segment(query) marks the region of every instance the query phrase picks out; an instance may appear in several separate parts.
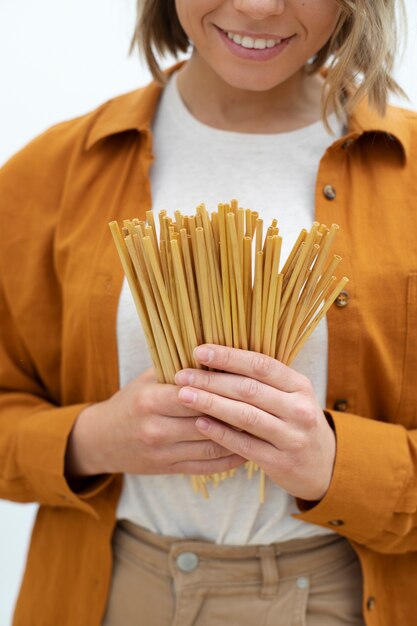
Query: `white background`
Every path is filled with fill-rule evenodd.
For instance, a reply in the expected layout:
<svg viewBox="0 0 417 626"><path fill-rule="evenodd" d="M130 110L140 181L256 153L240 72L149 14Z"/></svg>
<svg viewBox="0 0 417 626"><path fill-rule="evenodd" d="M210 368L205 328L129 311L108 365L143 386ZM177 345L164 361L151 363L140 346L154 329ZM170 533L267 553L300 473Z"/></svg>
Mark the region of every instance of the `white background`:
<svg viewBox="0 0 417 626"><path fill-rule="evenodd" d="M150 74L136 56L128 58L127 53L134 22L136 0L38 0L0 0L0 164L31 139L53 123L85 113L110 97L144 84L149 80ZM19 505L0 501L0 626L10 626L12 610L21 576L33 518L36 509L35 505ZM409 21L408 44L403 58L397 69L396 76L410 98L409 107L417 110L417 8L415 0L406 0Z"/></svg>

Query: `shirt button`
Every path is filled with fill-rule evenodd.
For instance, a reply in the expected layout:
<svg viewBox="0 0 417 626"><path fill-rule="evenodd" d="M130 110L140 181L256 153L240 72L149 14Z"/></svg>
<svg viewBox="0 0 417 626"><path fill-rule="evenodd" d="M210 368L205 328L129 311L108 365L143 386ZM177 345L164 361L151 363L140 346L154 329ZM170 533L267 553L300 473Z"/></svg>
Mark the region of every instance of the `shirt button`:
<svg viewBox="0 0 417 626"><path fill-rule="evenodd" d="M343 308L347 306L349 301L349 295L347 291L342 291L337 297L335 301L336 305L341 308Z"/></svg>
<svg viewBox="0 0 417 626"><path fill-rule="evenodd" d="M333 405L333 409L337 411L344 412L346 411L348 407L348 404L347 400L343 399L339 399L335 401Z"/></svg>
<svg viewBox="0 0 417 626"><path fill-rule="evenodd" d="M179 570L186 572L190 572L195 570L198 566L199 562L199 558L195 553L189 552L183 552L178 555L176 559L176 564Z"/></svg>
<svg viewBox="0 0 417 626"><path fill-rule="evenodd" d="M344 521L339 519L334 519L336 520L330 520L328 523L330 526L337 527L343 526L345 523Z"/></svg>
<svg viewBox="0 0 417 626"><path fill-rule="evenodd" d="M354 139L352 138L348 138L343 142L342 146L341 146L343 150L347 150L352 144L354 141Z"/></svg>
<svg viewBox="0 0 417 626"><path fill-rule="evenodd" d="M334 187L330 185L325 185L323 189L323 193L325 197L329 200L333 200L336 196L336 191Z"/></svg>
<svg viewBox="0 0 417 626"><path fill-rule="evenodd" d="M367 599L366 606L368 610L372 610L374 609L376 604L376 600L375 597L371 596L370 595Z"/></svg>

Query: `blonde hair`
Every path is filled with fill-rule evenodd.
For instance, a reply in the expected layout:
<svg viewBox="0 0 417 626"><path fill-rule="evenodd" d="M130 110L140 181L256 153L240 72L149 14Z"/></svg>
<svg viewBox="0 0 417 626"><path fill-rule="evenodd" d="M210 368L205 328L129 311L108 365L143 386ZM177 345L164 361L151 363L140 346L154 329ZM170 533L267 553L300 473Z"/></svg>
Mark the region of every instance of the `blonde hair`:
<svg viewBox="0 0 417 626"><path fill-rule="evenodd" d="M404 93L392 76L394 62L397 51L399 24L405 24L405 11L403 0L336 0L340 7L341 12L336 28L330 39L325 45L306 66L307 72L313 73L327 66L322 108L323 119L327 122L328 111L334 110L340 119L345 120L346 116L364 96L368 96L369 104L383 116L386 109L389 93L394 93L404 96ZM154 77L161 85L165 83L166 78L159 65L156 55L163 56L167 53L177 57L180 52L187 52L190 43L177 17L174 0L137 0L137 21L131 45L131 52L136 46L143 55Z"/></svg>

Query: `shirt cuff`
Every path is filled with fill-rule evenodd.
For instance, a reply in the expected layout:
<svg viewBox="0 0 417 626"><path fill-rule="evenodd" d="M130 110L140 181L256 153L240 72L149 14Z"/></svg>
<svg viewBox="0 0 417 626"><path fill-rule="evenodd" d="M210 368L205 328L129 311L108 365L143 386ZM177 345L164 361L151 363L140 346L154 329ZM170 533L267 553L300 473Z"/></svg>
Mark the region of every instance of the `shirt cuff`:
<svg viewBox="0 0 417 626"><path fill-rule="evenodd" d="M81 404L64 407L47 409L39 411L23 421L19 429L18 446L18 453L19 465L28 484L35 495L37 501L44 505L76 508L99 518L93 502L89 502L97 495L102 492L113 479L113 475L93 477L79 493L71 489L65 477L65 456L68 439L77 418L81 411L86 408L89 404Z"/></svg>
<svg viewBox="0 0 417 626"><path fill-rule="evenodd" d="M406 430L401 426L369 419L346 413L326 411L333 422L337 442L335 463L332 481L324 498L318 502L312 502L296 499L301 513L291 515L296 519L332 529L352 540L362 544L367 544L380 534L388 525L395 512L397 503L403 491L410 472L410 462Z"/></svg>

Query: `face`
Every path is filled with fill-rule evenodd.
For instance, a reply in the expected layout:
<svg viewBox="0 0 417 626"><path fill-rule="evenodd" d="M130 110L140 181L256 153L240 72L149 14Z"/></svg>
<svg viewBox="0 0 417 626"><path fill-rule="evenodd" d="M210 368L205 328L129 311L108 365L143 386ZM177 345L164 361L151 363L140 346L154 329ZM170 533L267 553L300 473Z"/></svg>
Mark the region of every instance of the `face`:
<svg viewBox="0 0 417 626"><path fill-rule="evenodd" d="M178 17L184 30L194 45L194 51L215 73L222 81L236 88L259 91L271 89L289 79L305 66L306 62L318 52L329 39L336 26L340 12L337 0L175 0Z"/></svg>

